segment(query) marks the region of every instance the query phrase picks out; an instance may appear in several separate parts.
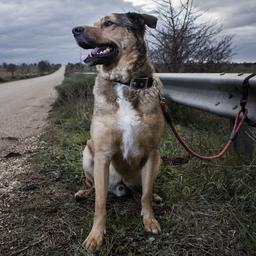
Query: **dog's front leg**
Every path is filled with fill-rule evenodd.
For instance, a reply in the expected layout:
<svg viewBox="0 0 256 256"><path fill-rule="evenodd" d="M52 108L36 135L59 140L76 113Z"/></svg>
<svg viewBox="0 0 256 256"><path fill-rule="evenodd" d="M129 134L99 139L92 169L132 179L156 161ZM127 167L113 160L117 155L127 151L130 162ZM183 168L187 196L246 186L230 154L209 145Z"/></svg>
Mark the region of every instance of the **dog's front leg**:
<svg viewBox="0 0 256 256"><path fill-rule="evenodd" d="M96 152L94 158L94 171L95 193L95 212L94 217L93 226L90 233L84 242L84 247L90 251L95 251L99 249L102 244L103 240L103 236L105 232L106 222L106 204L108 184L109 174L110 157L106 156L101 152Z"/></svg>
<svg viewBox="0 0 256 256"><path fill-rule="evenodd" d="M153 188L154 182L157 175L159 171L160 161L160 154L158 150L155 150L149 154L148 158L143 168L142 169L141 175L142 181L142 195L141 202L142 206L141 215L143 216L143 220L144 226L146 231L154 233L159 233L161 230L160 226L157 220L155 219L153 210L152 206Z"/></svg>

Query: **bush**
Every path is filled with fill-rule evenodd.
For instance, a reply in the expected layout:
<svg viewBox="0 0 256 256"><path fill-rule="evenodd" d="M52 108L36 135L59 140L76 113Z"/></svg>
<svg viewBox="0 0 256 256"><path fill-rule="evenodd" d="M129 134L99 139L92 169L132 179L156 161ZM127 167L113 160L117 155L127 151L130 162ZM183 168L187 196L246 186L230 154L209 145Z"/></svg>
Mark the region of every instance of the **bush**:
<svg viewBox="0 0 256 256"><path fill-rule="evenodd" d="M92 88L94 83L95 77L95 75L87 75L79 74L74 75L74 74L65 78L64 83L56 87L57 93L58 91L58 96L57 103L64 101L64 102L68 101L71 101L75 99L93 97L92 92Z"/></svg>

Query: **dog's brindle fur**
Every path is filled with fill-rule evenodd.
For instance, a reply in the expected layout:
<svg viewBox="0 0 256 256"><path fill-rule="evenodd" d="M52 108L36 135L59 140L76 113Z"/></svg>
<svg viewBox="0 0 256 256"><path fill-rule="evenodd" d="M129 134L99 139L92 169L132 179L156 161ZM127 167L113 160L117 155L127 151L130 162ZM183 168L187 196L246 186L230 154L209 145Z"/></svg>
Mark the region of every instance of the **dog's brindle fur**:
<svg viewBox="0 0 256 256"><path fill-rule="evenodd" d="M160 108L158 94L161 84L159 80L155 78L154 85L150 88L139 90L135 90L127 86L113 81L127 81L133 78L153 76L153 69L148 60L146 47L144 39L145 25L153 27L152 23L156 23L156 18L146 15L134 14L134 17L129 14L113 14L102 19L91 27L85 25L83 34L101 44L113 42L118 46L118 57L110 64L97 66L98 72L93 92L95 97L94 110L91 126L91 138L87 143L84 153L83 164L86 176L93 176L95 184L95 212L92 230L84 242L84 246L89 250L94 251L99 249L102 244L106 225L106 203L108 186L120 179L129 187L142 187L142 193L141 204L142 208L141 213L146 231L156 233L160 232L160 226L154 215L152 207L153 184L159 170L160 161L159 146L164 124L164 119ZM110 20L117 24L110 27L104 27L104 20ZM86 192L82 190L75 195L81 198Z"/></svg>

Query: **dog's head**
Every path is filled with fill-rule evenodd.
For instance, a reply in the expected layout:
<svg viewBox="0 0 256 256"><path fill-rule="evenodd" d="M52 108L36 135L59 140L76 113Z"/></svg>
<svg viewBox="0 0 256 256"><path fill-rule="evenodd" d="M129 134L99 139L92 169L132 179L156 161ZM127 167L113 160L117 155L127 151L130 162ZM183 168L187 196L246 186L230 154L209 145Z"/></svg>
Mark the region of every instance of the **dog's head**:
<svg viewBox="0 0 256 256"><path fill-rule="evenodd" d="M117 13L103 18L92 26L81 26L73 28L72 32L79 46L85 49L92 49L90 54L83 59L84 63L91 65L110 65L116 63L124 56L130 54L132 50L136 48L136 50L145 51L144 35L146 26L152 28L156 28L157 18L151 15L145 14L134 13L128 12L130 13Z"/></svg>

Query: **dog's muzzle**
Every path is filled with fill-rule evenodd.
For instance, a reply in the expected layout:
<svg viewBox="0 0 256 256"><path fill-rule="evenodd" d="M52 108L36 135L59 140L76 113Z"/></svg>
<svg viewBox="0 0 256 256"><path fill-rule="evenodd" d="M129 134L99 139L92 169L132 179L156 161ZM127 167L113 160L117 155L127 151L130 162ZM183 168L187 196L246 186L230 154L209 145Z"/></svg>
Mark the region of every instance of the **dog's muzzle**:
<svg viewBox="0 0 256 256"><path fill-rule="evenodd" d="M110 41L105 43L100 43L90 36L90 31L89 27L87 27L77 26L72 29L72 32L75 38L77 43L81 48L86 49L86 50L91 49L91 53L85 52L86 53L81 56L81 61L91 66L93 65L102 64L110 64L115 60L118 55L118 49L117 45L113 42Z"/></svg>
<svg viewBox="0 0 256 256"><path fill-rule="evenodd" d="M72 29L72 34L73 32L74 37L80 36L81 34L84 30L84 28L80 26L79 26L77 27L76 27Z"/></svg>

